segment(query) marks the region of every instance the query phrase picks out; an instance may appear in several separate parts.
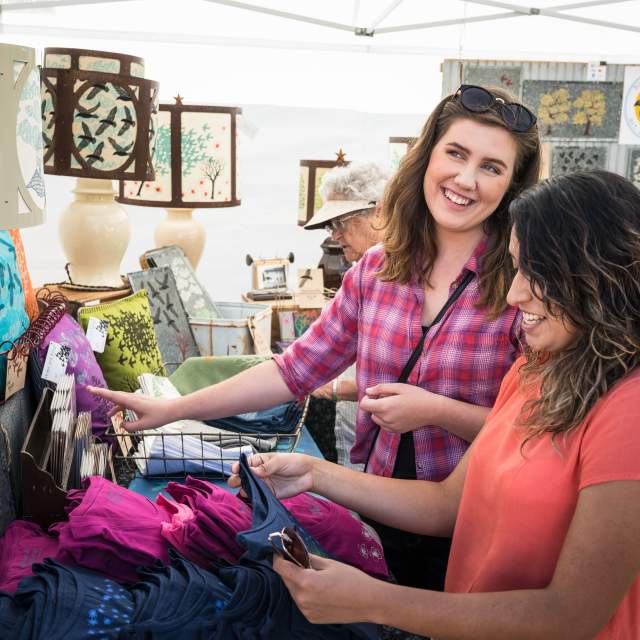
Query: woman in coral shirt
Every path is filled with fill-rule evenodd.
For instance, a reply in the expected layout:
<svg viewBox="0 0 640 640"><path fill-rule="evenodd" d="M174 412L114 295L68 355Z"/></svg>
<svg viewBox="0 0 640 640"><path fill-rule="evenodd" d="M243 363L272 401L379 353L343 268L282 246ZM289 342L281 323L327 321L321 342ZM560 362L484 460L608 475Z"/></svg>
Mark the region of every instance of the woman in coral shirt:
<svg viewBox="0 0 640 640"><path fill-rule="evenodd" d="M510 206L514 227L509 251L517 269L507 300L521 309L528 348L506 376L483 429L454 472L441 483L393 479L362 474L298 454L260 454L250 460L256 474L266 479L280 497L311 489L388 525L422 534L454 537L444 594L381 582L340 563L312 556L312 569L303 569L278 557L273 562L303 612L312 622L372 621L439 638L546 639L590 638L630 640L640 638L640 234L640 192L625 179L605 171L564 176L529 189Z"/></svg>

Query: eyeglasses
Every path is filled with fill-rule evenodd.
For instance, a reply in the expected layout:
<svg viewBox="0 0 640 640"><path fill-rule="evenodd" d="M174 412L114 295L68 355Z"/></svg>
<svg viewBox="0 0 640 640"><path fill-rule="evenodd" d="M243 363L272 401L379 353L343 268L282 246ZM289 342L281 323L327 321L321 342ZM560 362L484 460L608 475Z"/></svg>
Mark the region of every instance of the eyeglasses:
<svg viewBox="0 0 640 640"><path fill-rule="evenodd" d="M368 209L362 209L345 216L328 221L324 227L324 230L329 234L336 232L344 232L346 226L346 222L361 215L368 213L372 209L366 208ZM375 202L372 202L371 205L375 205Z"/></svg>
<svg viewBox="0 0 640 640"><path fill-rule="evenodd" d="M480 86L472 85L461 85L455 95L466 110L476 113L482 113L490 110L495 107L502 120L511 131L522 133L528 131L536 122L536 116L522 104L512 102L507 104L502 98L494 96L490 91Z"/></svg>
<svg viewBox="0 0 640 640"><path fill-rule="evenodd" d="M281 531L270 533L267 538L275 551L284 558L303 568L312 569L308 550L303 540L297 532L292 527L284 527Z"/></svg>

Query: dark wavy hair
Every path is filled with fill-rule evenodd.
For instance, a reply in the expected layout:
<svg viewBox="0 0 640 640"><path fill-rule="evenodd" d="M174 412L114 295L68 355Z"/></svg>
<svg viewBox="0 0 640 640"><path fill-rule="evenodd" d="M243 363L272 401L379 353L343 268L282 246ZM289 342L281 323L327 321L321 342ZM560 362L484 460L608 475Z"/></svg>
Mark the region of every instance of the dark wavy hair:
<svg viewBox="0 0 640 640"><path fill-rule="evenodd" d="M424 175L434 147L455 120L468 119L483 124L507 129L517 143L517 157L511 184L497 208L485 222L485 229L490 242L481 264L480 277L481 296L478 305L486 308L490 317L499 315L506 308L506 296L513 274L508 252L510 229L508 207L515 196L538 180L540 171L540 141L536 125L523 134L510 131L496 110L492 109L483 113L469 112L452 93L438 104L426 122L420 134L402 161L398 171L387 186L383 201L385 263L379 274L382 280L408 283L416 274L416 268L420 269L420 280L427 282L437 256L433 217L427 207L423 187ZM490 87L492 94L509 103L516 99L503 89Z"/></svg>
<svg viewBox="0 0 640 640"><path fill-rule="evenodd" d="M577 427L596 403L615 384L640 364L640 191L628 181L618 175L603 171L570 174L543 182L525 192L510 204L510 212L519 246L519 266L549 314L566 319L575 329L575 338L568 347L557 352L541 353L526 349L526 362L519 371L524 379L541 385L539 397L525 404L520 421L535 434L546 432L557 434Z"/></svg>

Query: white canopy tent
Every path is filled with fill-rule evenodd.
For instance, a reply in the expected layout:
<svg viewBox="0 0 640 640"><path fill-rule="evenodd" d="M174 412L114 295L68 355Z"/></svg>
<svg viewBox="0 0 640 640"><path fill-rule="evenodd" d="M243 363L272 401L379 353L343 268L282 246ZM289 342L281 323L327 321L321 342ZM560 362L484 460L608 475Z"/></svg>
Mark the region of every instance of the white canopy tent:
<svg viewBox="0 0 640 640"><path fill-rule="evenodd" d="M208 243L199 273L218 300L238 300L240 291L249 287L249 270L243 266L245 252L259 258L295 252L297 267L317 264L322 232L306 232L296 227L298 163L301 158L331 158L341 145L350 159L388 162L387 137L413 135L441 95L440 65L443 58L590 61L639 64L640 0L597 0L559 4L562 0L496 2L487 0L437 2L421 0L246 0L40 0L0 0L0 40L37 47L60 46L124 52L146 58L147 77L160 81L162 101L168 101L179 92L188 101L239 105L257 134L240 138L240 171L242 207L196 214L207 229ZM62 279L64 259L60 247L50 239L60 211L70 199L71 180L47 176L49 223L23 232L35 283ZM122 269L135 270L138 256L152 245L152 231L161 212L128 206L133 236Z"/></svg>
<svg viewBox="0 0 640 640"><path fill-rule="evenodd" d="M439 96L438 65L444 57L582 61L603 60L613 63L631 63L636 55L640 25L640 2L636 0L593 0L560 4L558 0L537 0L535 7L521 1L478 0L439 2L419 0L323 0L319 2L292 0L183 0L179 3L169 0L0 0L0 38L39 47L55 45L126 51L147 58L150 75L164 81L163 86L180 84L184 93L195 99L208 98L195 70L204 59L212 69L216 93L222 101L353 108L377 112L423 112Z"/></svg>

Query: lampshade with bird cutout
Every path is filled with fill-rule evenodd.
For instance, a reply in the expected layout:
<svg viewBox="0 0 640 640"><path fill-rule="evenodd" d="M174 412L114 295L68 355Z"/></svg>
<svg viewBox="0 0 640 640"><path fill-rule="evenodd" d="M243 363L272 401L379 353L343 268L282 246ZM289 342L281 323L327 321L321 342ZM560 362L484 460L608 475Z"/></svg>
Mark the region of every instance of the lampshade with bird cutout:
<svg viewBox="0 0 640 640"><path fill-rule="evenodd" d="M158 83L144 78L144 64L142 59L124 54L75 49L47 48L45 52L42 74L42 107L44 151L44 168L46 173L101 179L150 179L154 177L153 158L156 140L156 123L158 107Z"/></svg>

